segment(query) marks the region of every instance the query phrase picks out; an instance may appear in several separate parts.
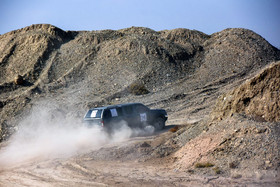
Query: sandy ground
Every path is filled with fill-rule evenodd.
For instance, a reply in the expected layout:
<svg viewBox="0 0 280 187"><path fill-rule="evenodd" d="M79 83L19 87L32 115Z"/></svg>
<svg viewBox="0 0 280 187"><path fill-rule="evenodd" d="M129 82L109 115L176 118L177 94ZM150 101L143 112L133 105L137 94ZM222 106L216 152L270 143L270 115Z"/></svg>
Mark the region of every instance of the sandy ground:
<svg viewBox="0 0 280 187"><path fill-rule="evenodd" d="M140 157L136 159L131 159L126 161L120 158L114 157L112 160L107 158L113 155L104 155L104 160L95 157L93 154L103 152L107 154L108 150L117 152L125 145L128 150L137 144L154 140L160 136L164 136L167 132L162 132L161 134L142 137L136 137L125 140L121 142L109 144L105 145L98 150L92 151L88 153L65 159L60 158L42 160L38 157L15 166L6 167L0 170L0 186L279 186L279 180L275 178L267 177L257 173L252 177L237 176L225 177L221 175L197 175L188 170L180 170L173 167L172 161L166 159L159 158L143 161Z"/></svg>
<svg viewBox="0 0 280 187"><path fill-rule="evenodd" d="M55 160L36 163L31 163L15 168L4 171L1 172L1 185L4 186L216 186L220 185L225 186L276 186L278 184L269 180L265 180L246 178L227 178L216 176L203 176L191 175L186 172L178 172L175 170L170 170L169 168L144 164L135 162L120 163L120 162L98 162L90 160L90 158L85 158L83 159L76 159L67 161Z"/></svg>

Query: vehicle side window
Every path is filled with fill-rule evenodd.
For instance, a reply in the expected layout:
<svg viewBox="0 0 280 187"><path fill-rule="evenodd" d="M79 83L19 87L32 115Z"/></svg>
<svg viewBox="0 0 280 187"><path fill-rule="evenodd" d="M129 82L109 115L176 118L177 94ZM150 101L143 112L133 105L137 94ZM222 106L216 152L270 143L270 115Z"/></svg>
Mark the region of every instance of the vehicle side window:
<svg viewBox="0 0 280 187"><path fill-rule="evenodd" d="M116 109L118 114L118 116L123 116L123 112L121 107L117 107Z"/></svg>
<svg viewBox="0 0 280 187"><path fill-rule="evenodd" d="M117 117L118 115L116 108L112 108L111 110L110 108L111 116L113 117Z"/></svg>
<svg viewBox="0 0 280 187"><path fill-rule="evenodd" d="M121 116L123 115L122 113L122 109L120 107L116 107L116 108L105 109L104 111L103 118L108 118Z"/></svg>
<svg viewBox="0 0 280 187"><path fill-rule="evenodd" d="M90 116L92 112L92 110L90 110L86 113L85 118L90 118Z"/></svg>
<svg viewBox="0 0 280 187"><path fill-rule="evenodd" d="M127 113L128 115L133 114L133 107L131 106L123 106L123 109L126 115Z"/></svg>
<svg viewBox="0 0 280 187"><path fill-rule="evenodd" d="M105 109L107 110L104 110L103 117L105 119L112 117L111 113L109 109Z"/></svg>

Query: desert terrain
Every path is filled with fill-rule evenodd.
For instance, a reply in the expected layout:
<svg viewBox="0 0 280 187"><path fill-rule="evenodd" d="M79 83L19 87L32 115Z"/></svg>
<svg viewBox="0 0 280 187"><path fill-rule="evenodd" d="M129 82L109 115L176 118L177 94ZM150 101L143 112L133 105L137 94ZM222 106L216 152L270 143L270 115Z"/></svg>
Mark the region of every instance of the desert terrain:
<svg viewBox="0 0 280 187"><path fill-rule="evenodd" d="M155 31L148 28L134 27L118 30L86 31L65 31L49 24L37 24L0 35L0 186L191 186L280 186L280 103L279 99L280 77L280 50L272 46L261 36L250 30L239 28L231 28L209 35L196 30L182 29ZM83 116L88 109L94 107L128 102L140 102L151 108L164 108L168 114L168 120L164 129L158 132L148 129L131 129L125 126L110 137L99 128L87 128L82 125Z"/></svg>

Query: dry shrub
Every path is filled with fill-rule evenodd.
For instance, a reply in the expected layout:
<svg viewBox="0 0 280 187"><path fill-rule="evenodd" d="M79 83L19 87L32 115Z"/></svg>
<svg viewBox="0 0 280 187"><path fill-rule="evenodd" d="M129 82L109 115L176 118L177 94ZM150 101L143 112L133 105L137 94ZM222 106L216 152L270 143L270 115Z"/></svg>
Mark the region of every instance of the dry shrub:
<svg viewBox="0 0 280 187"><path fill-rule="evenodd" d="M220 174L221 172L220 168L218 167L214 167L213 170L215 173L216 174Z"/></svg>
<svg viewBox="0 0 280 187"><path fill-rule="evenodd" d="M149 92L143 83L135 82L137 83L133 83L129 86L128 91L133 94L136 95L141 95L148 94Z"/></svg>
<svg viewBox="0 0 280 187"><path fill-rule="evenodd" d="M24 80L22 76L21 75L17 75L14 79L14 83L17 85L23 85L24 84Z"/></svg>
<svg viewBox="0 0 280 187"><path fill-rule="evenodd" d="M212 167L215 165L209 162L205 162L207 163L197 163L195 164L195 168L201 168Z"/></svg>
<svg viewBox="0 0 280 187"><path fill-rule="evenodd" d="M237 168L238 164L237 162L230 162L229 164L229 168L233 169L236 168Z"/></svg>
<svg viewBox="0 0 280 187"><path fill-rule="evenodd" d="M174 133L178 131L179 127L180 126L176 126L168 130L171 132Z"/></svg>

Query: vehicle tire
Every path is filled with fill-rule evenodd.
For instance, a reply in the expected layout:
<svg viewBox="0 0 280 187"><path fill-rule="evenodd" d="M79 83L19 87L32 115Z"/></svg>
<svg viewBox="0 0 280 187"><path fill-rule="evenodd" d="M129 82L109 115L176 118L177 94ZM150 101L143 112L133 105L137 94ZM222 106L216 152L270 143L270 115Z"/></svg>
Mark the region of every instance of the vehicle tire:
<svg viewBox="0 0 280 187"><path fill-rule="evenodd" d="M162 130L165 126L165 120L162 118L158 118L154 121L153 125L156 131L157 130Z"/></svg>

